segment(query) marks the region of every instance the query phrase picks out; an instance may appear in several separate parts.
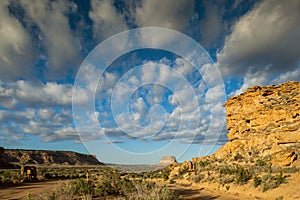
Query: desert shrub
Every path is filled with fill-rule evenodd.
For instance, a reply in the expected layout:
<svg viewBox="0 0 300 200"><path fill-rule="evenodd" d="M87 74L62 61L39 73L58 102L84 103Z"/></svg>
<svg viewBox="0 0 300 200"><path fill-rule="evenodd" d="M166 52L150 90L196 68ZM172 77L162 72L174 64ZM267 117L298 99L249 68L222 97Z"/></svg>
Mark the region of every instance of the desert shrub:
<svg viewBox="0 0 300 200"><path fill-rule="evenodd" d="M262 182L262 179L259 177L255 176L253 180L254 184L254 187L258 187Z"/></svg>
<svg viewBox="0 0 300 200"><path fill-rule="evenodd" d="M236 180L237 184L243 184L247 182L251 177L251 172L250 174L249 170L242 168L244 167L238 166L237 165L236 172Z"/></svg>
<svg viewBox="0 0 300 200"><path fill-rule="evenodd" d="M222 177L219 181L219 183L223 185L231 183L235 180L235 178L231 176L227 177Z"/></svg>
<svg viewBox="0 0 300 200"><path fill-rule="evenodd" d="M24 199L25 200L34 200L31 194L29 192Z"/></svg>
<svg viewBox="0 0 300 200"><path fill-rule="evenodd" d="M12 174L9 170L4 170L6 171L1 171L1 176L0 176L2 184L3 183L10 183L14 182L11 180Z"/></svg>
<svg viewBox="0 0 300 200"><path fill-rule="evenodd" d="M220 167L219 173L220 171L220 175L231 175L235 173L235 170L227 165L225 167L224 165L221 169Z"/></svg>
<svg viewBox="0 0 300 200"><path fill-rule="evenodd" d="M45 200L71 200L75 199L76 193L76 188L73 183L69 182L61 182L56 185L56 186L53 190L47 193L43 194L42 194L40 199Z"/></svg>
<svg viewBox="0 0 300 200"><path fill-rule="evenodd" d="M99 194L101 196L114 196L119 195L119 193L117 189L117 188L114 187L110 181L104 181L100 183L97 187L97 194Z"/></svg>
<svg viewBox="0 0 300 200"><path fill-rule="evenodd" d="M39 200L69 200L78 199L78 197L82 197L79 199L91 199L94 187L92 182L88 181L86 181L83 179L78 179L76 180L75 180L60 182L56 185L54 189L49 192L45 193L41 195L40 196Z"/></svg>
<svg viewBox="0 0 300 200"><path fill-rule="evenodd" d="M283 200L283 196L280 196L275 199L276 200Z"/></svg>
<svg viewBox="0 0 300 200"><path fill-rule="evenodd" d="M164 181L168 180L169 178L169 174L165 173L164 172L163 177Z"/></svg>
<svg viewBox="0 0 300 200"><path fill-rule="evenodd" d="M74 185L76 194L84 195L89 194L91 194L93 190L93 183L91 181L87 181L83 179L78 179L73 181L70 183Z"/></svg>
<svg viewBox="0 0 300 200"><path fill-rule="evenodd" d="M43 176L45 179L51 179L52 177L52 175L51 174L47 172L48 173L44 173Z"/></svg>
<svg viewBox="0 0 300 200"><path fill-rule="evenodd" d="M279 186L281 184L286 182L286 179L282 172L280 172L280 174L275 176L277 186L278 185Z"/></svg>
<svg viewBox="0 0 300 200"><path fill-rule="evenodd" d="M243 159L244 157L238 153L238 154L235 155L233 159L234 161L238 161Z"/></svg>
<svg viewBox="0 0 300 200"><path fill-rule="evenodd" d="M128 197L129 200L150 200L154 199L165 200L175 200L179 199L179 195L174 191L170 189L166 186L162 187L156 186L155 183L151 182L144 181L140 181L135 183L135 192L131 193Z"/></svg>
<svg viewBox="0 0 300 200"><path fill-rule="evenodd" d="M204 175L200 174L196 175L192 178L192 179L194 183L199 183L204 177Z"/></svg>
<svg viewBox="0 0 300 200"><path fill-rule="evenodd" d="M117 187L121 195L125 195L134 191L134 186L133 182L128 179L125 178L121 180L117 185Z"/></svg>
<svg viewBox="0 0 300 200"><path fill-rule="evenodd" d="M210 163L209 162L208 160L202 161L203 160L199 161L199 166L204 168L206 166Z"/></svg>
<svg viewBox="0 0 300 200"><path fill-rule="evenodd" d="M262 181L262 191L264 192L270 189L276 188L277 187L281 184L286 182L285 175L284 177L281 171L280 174L273 176L273 175L269 173L263 176Z"/></svg>
<svg viewBox="0 0 300 200"><path fill-rule="evenodd" d="M300 169L294 166L293 167L289 167L281 169L282 172L287 173L291 173L300 172Z"/></svg>
<svg viewBox="0 0 300 200"><path fill-rule="evenodd" d="M266 165L266 161L259 159L256 160L256 165L259 166L265 166Z"/></svg>

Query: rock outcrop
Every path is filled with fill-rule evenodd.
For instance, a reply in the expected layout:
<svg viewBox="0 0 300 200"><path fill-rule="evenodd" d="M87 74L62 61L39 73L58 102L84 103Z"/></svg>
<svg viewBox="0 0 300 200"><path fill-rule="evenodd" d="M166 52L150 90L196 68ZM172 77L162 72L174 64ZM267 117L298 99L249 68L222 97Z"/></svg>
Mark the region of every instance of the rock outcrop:
<svg viewBox="0 0 300 200"><path fill-rule="evenodd" d="M176 158L173 156L166 156L162 157L162 158L159 163L160 165L164 165L177 164Z"/></svg>
<svg viewBox="0 0 300 200"><path fill-rule="evenodd" d="M273 164L283 166L299 165L300 155L300 82L288 82L277 86L269 86L265 87L255 86L250 88L245 92L237 96L230 98L225 104L227 119L228 139L231 140L227 143L214 154L217 158L223 158L233 156L239 154L245 157L249 157L253 156L262 157L270 156Z"/></svg>
<svg viewBox="0 0 300 200"><path fill-rule="evenodd" d="M193 158L192 161L186 161L178 165L173 166L169 166L170 171L170 178L177 178L181 176L196 174L194 172L200 173L202 178L209 180L220 171L219 168L223 163L225 168L238 166L243 165L247 168L250 166L279 166L281 167L300 166L300 82L288 82L277 86L268 86L266 87L254 86L250 88L245 92L237 96L230 98L224 105L226 109L228 136L229 141L212 155L208 156ZM207 170L207 175L201 172Z"/></svg>
<svg viewBox="0 0 300 200"><path fill-rule="evenodd" d="M31 150L11 149L5 149L4 153L1 156L1 160L6 163L23 164L29 164L52 165L101 165L102 163L98 161L94 155L90 155L82 154L70 151L61 151L39 150Z"/></svg>

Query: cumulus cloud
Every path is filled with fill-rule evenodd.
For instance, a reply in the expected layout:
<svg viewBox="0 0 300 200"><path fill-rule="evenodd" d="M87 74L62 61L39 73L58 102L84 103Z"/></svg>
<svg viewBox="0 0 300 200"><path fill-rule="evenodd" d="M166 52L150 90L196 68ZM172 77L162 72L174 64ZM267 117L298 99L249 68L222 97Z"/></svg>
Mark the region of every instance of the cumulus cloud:
<svg viewBox="0 0 300 200"><path fill-rule="evenodd" d="M72 85L68 84L59 84L55 82L37 83L28 81L20 80L15 82L4 82L0 81L0 125L1 129L0 136L5 138L4 142L8 143L12 138L17 137L21 138L26 136L23 134L35 135L44 141L55 141L68 140L79 141L79 138L75 128L73 128L73 119L71 110L72 94ZM12 134L7 135L5 131L6 130Z"/></svg>
<svg viewBox="0 0 300 200"><path fill-rule="evenodd" d="M9 9L8 8L9 4L9 0L4 0L0 2L0 65L0 78L5 79L17 78L22 77L27 77L30 73L29 66L33 61L35 52L34 52L31 38L22 25L19 20L9 13Z"/></svg>
<svg viewBox="0 0 300 200"><path fill-rule="evenodd" d="M13 107L14 102L16 102L20 105L24 105L32 107L37 106L35 107L42 106L57 106L70 105L72 101L72 85L68 84L59 84L55 82L39 83L40 84L27 81L20 80L15 82L0 82L0 104L4 107L9 108ZM12 104L7 106L6 98L10 99Z"/></svg>
<svg viewBox="0 0 300 200"><path fill-rule="evenodd" d="M69 15L77 10L77 6L74 2L62 0L57 1L43 0L35 0L31 1L25 0L16 1L10 0L5 0L0 2L0 56L0 78L7 80L17 80L21 78L32 78L37 75L42 75L47 78L52 79L57 79L72 74L77 67L78 62L82 60L81 53L82 47L77 33L71 29ZM36 66L37 62L40 65L38 70Z"/></svg>
<svg viewBox="0 0 300 200"><path fill-rule="evenodd" d="M194 14L194 1L189 0L169 1L163 1L157 0L151 1L143 0L140 5L136 7L136 20L137 24L141 27L146 26L152 26L168 28L180 31L189 26L189 21Z"/></svg>
<svg viewBox="0 0 300 200"><path fill-rule="evenodd" d="M184 60L179 58L172 61L164 58L156 62L150 61L145 62L140 66L130 70L120 78L114 88L111 99L114 118L117 124L116 130L120 129L123 131L111 131L112 134L119 133L118 137L123 139L128 138L133 138L141 140L163 141L175 139L177 141L186 142L192 140L195 136L200 140L200 134L203 141L207 137L214 138L218 138L219 134L224 134L223 129L225 112L222 105L224 97L224 86L219 84L218 80L211 78L207 81L210 83L204 84L199 72ZM204 65L202 70L203 76L209 76L211 65ZM100 116L100 125L106 121L105 116ZM200 83L207 86L199 87ZM107 136L110 136L108 132L104 130ZM168 66L164 65L168 62Z"/></svg>
<svg viewBox="0 0 300 200"><path fill-rule="evenodd" d="M93 0L95 1L91 1L91 10L89 13L90 18L93 22L93 30L94 38L95 38L99 41L103 40L113 35L126 30L128 29L127 26L124 16L120 13L117 10L114 5L114 1L112 0Z"/></svg>
<svg viewBox="0 0 300 200"><path fill-rule="evenodd" d="M238 75L244 74L245 72L249 73L250 68L254 72L261 72L267 70L270 76L278 73L289 70L293 70L298 67L299 69L300 47L296 41L300 41L300 31L299 22L300 14L299 10L300 6L300 2L296 0L287 1L273 0L269 1L258 2L256 6L249 13L244 16L233 26L231 34L226 37L225 43L223 49L217 54L218 64L219 67L225 74Z"/></svg>
<svg viewBox="0 0 300 200"><path fill-rule="evenodd" d="M50 108L28 108L21 110L0 110L0 121L1 130L0 136L5 136L8 141L15 136L20 137L24 137L24 134L33 135L38 136L41 140L49 142L67 140L79 141L79 137L77 131L72 125L72 117L71 112L69 108L62 108L58 109ZM7 131L11 134L6 134Z"/></svg>
<svg viewBox="0 0 300 200"><path fill-rule="evenodd" d="M273 78L274 79L270 79L268 75L268 71L262 71L264 72L256 71L258 72L253 72L250 70L247 72L243 78L241 86L235 91L234 91L230 94L229 95L231 96L240 94L244 92L250 87L254 85L276 85L289 81L295 81L300 80L300 70L298 69L294 69L296 70L292 70L285 73L281 73Z"/></svg>
<svg viewBox="0 0 300 200"><path fill-rule="evenodd" d="M48 72L47 74L51 77L55 76L55 78L59 77L68 73L71 68L74 68L74 66L81 58L80 52L81 50L81 45L79 39L74 36L70 27L68 15L77 9L76 4L70 1L60 1L38 0L29 1L25 0L20 0L20 5L24 10L29 19L30 23L35 24L39 28L40 32L38 35L39 39L38 42L42 43L46 51L47 60L48 64Z"/></svg>

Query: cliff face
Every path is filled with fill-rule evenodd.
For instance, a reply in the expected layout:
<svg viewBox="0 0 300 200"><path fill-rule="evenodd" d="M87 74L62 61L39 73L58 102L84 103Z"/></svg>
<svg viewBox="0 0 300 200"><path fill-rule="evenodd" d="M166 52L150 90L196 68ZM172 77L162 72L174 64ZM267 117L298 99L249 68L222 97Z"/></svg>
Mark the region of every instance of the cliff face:
<svg viewBox="0 0 300 200"><path fill-rule="evenodd" d="M231 98L225 103L227 119L228 139L231 140L215 153L216 158L221 158L233 156L240 154L247 157L256 156L261 157L270 156L273 164L284 166L299 165L300 155L300 83L296 82L289 82L276 86L261 87L255 86L250 88L242 94Z"/></svg>
<svg viewBox="0 0 300 200"><path fill-rule="evenodd" d="M96 165L103 164L97 160L95 156L91 155L82 154L74 152L68 151L58 151L36 150L29 150L9 149L5 149L4 153L1 156L1 160L6 163L15 163L22 164L20 163L29 164L44 164L49 165L53 164L74 165Z"/></svg>

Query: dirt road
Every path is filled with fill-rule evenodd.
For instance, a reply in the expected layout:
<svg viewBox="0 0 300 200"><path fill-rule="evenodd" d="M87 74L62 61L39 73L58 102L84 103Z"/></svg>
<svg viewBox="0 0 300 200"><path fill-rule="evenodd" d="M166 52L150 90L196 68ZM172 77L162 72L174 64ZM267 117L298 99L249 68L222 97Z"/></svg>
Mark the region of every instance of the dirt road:
<svg viewBox="0 0 300 200"><path fill-rule="evenodd" d="M52 190L59 181L42 181L44 182L25 183L17 185L11 186L1 186L0 189L0 199L3 200L24 200L25 197L29 194L33 195L31 196L33 197L37 197L42 193L44 193Z"/></svg>

